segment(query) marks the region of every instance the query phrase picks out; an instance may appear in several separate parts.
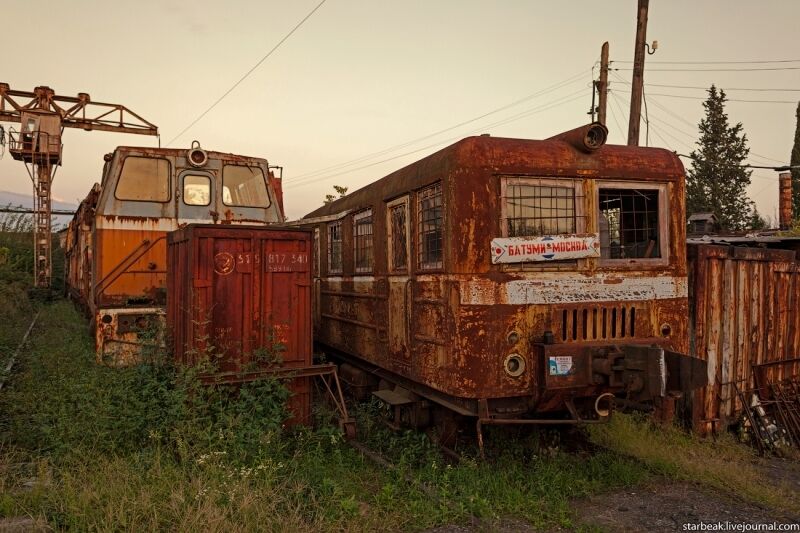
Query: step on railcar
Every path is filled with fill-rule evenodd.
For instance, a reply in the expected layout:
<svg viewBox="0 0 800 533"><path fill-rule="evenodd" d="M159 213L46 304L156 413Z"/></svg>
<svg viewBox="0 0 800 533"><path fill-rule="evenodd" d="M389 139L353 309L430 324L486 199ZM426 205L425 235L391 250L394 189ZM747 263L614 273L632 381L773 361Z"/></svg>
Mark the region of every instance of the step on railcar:
<svg viewBox="0 0 800 533"><path fill-rule="evenodd" d="M120 364L136 362L143 342L153 342L143 337L162 323L166 301L167 255L166 233L192 223L238 224L259 225L284 222L284 216L280 180L272 173L265 159L204 150L196 142L191 149L120 147L106 156L101 183L94 185L69 225L66 240L66 291L89 315L99 361Z"/></svg>
<svg viewBox="0 0 800 533"><path fill-rule="evenodd" d="M684 169L677 155L664 149L606 145L607 130L601 124L591 124L544 141L471 136L306 215L297 223L315 228L314 326L316 343L345 362L339 372L356 392L374 393L395 408L396 420L421 427L452 414L475 418L481 424L602 421L607 418L613 398L659 403L704 384L704 362L689 356L687 281L685 242Z"/></svg>

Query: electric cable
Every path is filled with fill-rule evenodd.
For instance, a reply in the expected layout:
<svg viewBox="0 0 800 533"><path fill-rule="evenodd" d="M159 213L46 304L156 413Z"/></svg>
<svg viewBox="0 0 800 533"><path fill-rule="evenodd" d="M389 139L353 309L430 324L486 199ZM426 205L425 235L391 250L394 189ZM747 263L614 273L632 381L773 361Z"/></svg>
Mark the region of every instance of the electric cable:
<svg viewBox="0 0 800 533"><path fill-rule="evenodd" d="M755 68L720 68L698 69L657 68L646 70L649 72L744 72L767 71L775 71L800 70L800 67L767 67L763 68L757 67ZM632 68L615 68L616 71L632 71Z"/></svg>
<svg viewBox="0 0 800 533"><path fill-rule="evenodd" d="M344 162L313 171L308 172L285 179L285 183L289 183L309 177L325 174L330 171L336 170L361 163L374 157L378 157L409 146L474 122L533 99L570 85L580 80L585 75L584 71L579 73L539 91L535 92L515 101L470 119L457 124L412 140L408 141Z"/></svg>
<svg viewBox="0 0 800 533"><path fill-rule="evenodd" d="M417 149L370 163L354 168L320 176L310 176L301 180L297 180L284 187L285 190L309 185L313 183L322 182L341 175L365 169L377 165L439 146L485 130L485 129L502 125L530 116L534 114L546 111L585 97L585 88L582 88L575 92L555 100L505 118L493 123L484 125L465 133L430 144Z"/></svg>
<svg viewBox="0 0 800 533"><path fill-rule="evenodd" d="M648 63L661 64L759 64L782 63L800 63L800 59L781 59L777 60L754 60L750 61L744 60L719 60L703 61L699 60L681 61L674 61L648 60ZM634 63L634 61L626 60L621 60L617 63Z"/></svg>
<svg viewBox="0 0 800 533"><path fill-rule="evenodd" d="M225 98L234 90L248 77L309 19L328 0L322 0L317 5L286 34L283 38L237 81L213 103L194 120L169 141L165 146L169 146L196 124L221 102Z"/></svg>

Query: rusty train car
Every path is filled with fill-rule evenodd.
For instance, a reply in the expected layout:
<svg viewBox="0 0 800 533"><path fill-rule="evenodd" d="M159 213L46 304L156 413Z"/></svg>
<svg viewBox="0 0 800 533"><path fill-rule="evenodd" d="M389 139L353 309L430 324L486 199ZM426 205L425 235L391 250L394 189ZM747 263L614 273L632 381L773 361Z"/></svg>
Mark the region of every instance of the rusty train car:
<svg viewBox="0 0 800 533"><path fill-rule="evenodd" d="M142 341L141 332L161 327L165 313L167 268L167 233L191 223L239 224L261 225L284 222L281 182L271 171L265 159L204 150L195 142L191 149L120 147L106 156L101 182L95 185L80 205L68 228L65 245L66 259L66 291L89 315L99 361L122 364L136 360Z"/></svg>
<svg viewBox="0 0 800 533"><path fill-rule="evenodd" d="M478 431L484 424L590 423L606 420L614 397L634 402L662 402L705 384L705 363L687 355L689 346L683 165L674 153L662 149L606 145L607 128L594 123L543 141L475 136L463 140L314 211L297 222L315 230L314 328L317 345L341 361L340 376L354 391L371 392L394 407L397 422L419 427L450 418L477 420Z"/></svg>

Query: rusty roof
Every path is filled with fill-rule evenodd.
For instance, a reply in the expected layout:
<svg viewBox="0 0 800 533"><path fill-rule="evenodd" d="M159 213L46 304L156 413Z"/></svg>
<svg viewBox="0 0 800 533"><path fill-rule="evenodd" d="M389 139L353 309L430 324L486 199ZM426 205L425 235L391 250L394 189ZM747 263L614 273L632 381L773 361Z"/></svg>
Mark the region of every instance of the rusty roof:
<svg viewBox="0 0 800 533"><path fill-rule="evenodd" d="M329 215L371 204L376 196L387 200L411 190L418 189L437 181L454 169L479 168L490 170L492 174L534 174L544 176L580 176L605 178L674 179L684 175L684 167L675 153L665 149L606 144L589 155L561 139L537 140L494 137L483 135L468 137L392 173L341 198L308 213L304 218Z"/></svg>
<svg viewBox="0 0 800 533"><path fill-rule="evenodd" d="M114 152L117 153L133 152L142 153L155 156L176 157L185 157L190 148L164 148L133 146L118 146ZM254 157L224 152L212 151L201 147L208 155L209 159L218 159L245 162L268 162L264 157Z"/></svg>

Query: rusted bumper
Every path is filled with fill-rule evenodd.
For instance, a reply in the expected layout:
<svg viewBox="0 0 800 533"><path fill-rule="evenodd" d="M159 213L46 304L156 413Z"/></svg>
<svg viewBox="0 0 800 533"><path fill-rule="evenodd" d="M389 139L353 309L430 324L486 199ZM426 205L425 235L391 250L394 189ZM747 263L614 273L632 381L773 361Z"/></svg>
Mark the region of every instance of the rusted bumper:
<svg viewBox="0 0 800 533"><path fill-rule="evenodd" d="M572 402L590 400L607 392L634 402L652 402L667 396L678 396L704 386L707 381L707 369L705 361L683 354L670 351L655 343L650 345L636 345L572 346L560 344L535 344L535 353L539 361L540 385L539 398L535 410L539 412L563 410L565 404Z"/></svg>
<svg viewBox="0 0 800 533"><path fill-rule="evenodd" d="M94 316L96 352L97 363L113 366L124 366L138 364L149 355L154 355L164 346L163 335L165 320L165 313L162 307L150 307L148 308L109 308L99 309Z"/></svg>

